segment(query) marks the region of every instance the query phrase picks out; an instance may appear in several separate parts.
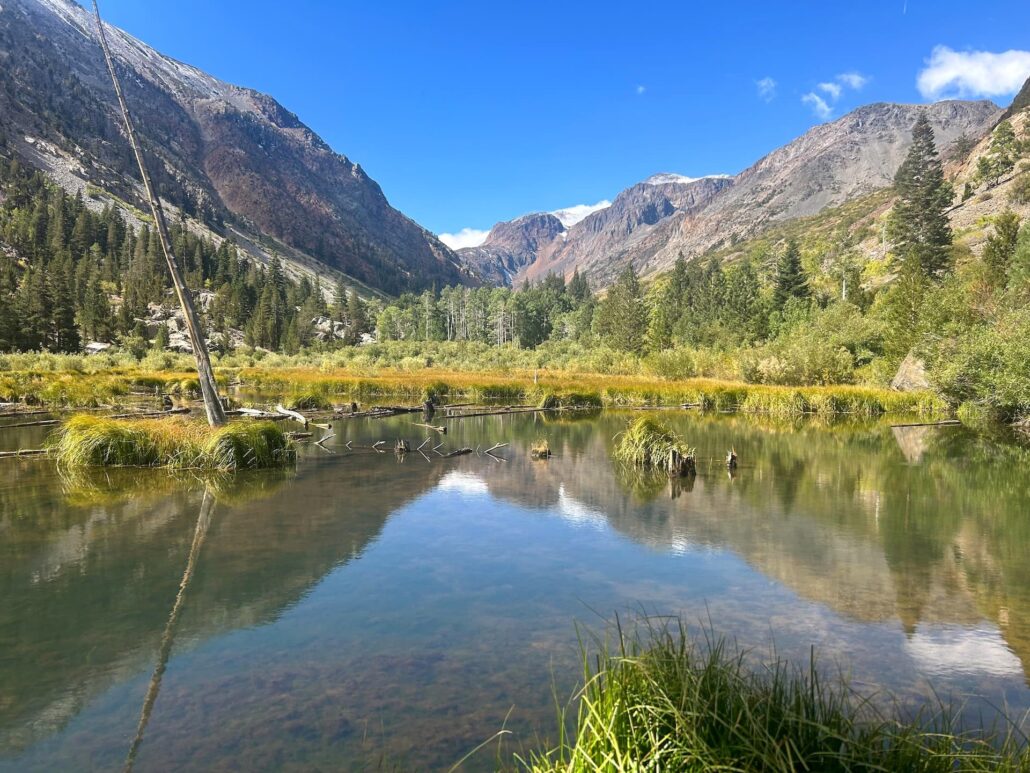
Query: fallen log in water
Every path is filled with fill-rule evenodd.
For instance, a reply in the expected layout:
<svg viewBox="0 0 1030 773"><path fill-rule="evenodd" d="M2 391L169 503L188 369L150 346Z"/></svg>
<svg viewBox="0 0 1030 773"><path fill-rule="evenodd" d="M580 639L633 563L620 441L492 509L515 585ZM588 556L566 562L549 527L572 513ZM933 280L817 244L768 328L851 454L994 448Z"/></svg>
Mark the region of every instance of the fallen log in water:
<svg viewBox="0 0 1030 773"><path fill-rule="evenodd" d="M307 418L298 412L286 408L280 404L275 405L275 411L280 414L296 421L302 424L306 427L310 421Z"/></svg>
<svg viewBox="0 0 1030 773"><path fill-rule="evenodd" d="M269 421L284 421L289 417L284 415L251 408L240 408L233 411L228 411L226 415L239 415L258 420Z"/></svg>
<svg viewBox="0 0 1030 773"><path fill-rule="evenodd" d="M186 414L190 412L190 408L177 408L166 411L152 412L136 412L110 415L102 418L119 419L137 419L160 418L171 415ZM30 422L23 422L12 424L0 425L0 429L37 426L52 426L60 424L62 420L56 419L42 420Z"/></svg>
<svg viewBox="0 0 1030 773"><path fill-rule="evenodd" d="M0 452L0 458L32 457L36 457L46 455L47 451L46 449L21 449L23 450L9 451L4 451Z"/></svg>
<svg viewBox="0 0 1030 773"><path fill-rule="evenodd" d="M443 434L447 434L447 429L445 425L437 426L425 423L414 423L413 426L426 428L437 432Z"/></svg>
<svg viewBox="0 0 1030 773"><path fill-rule="evenodd" d="M334 418L344 419L355 418L383 418L406 413L420 413L424 409L420 406L416 407L408 406L376 406L366 411L352 412L352 413L336 411L333 415Z"/></svg>
<svg viewBox="0 0 1030 773"><path fill-rule="evenodd" d="M443 419L459 419L484 416L499 415L507 415L523 413L552 412L563 410L559 408L518 408L507 410L508 409L486 411L460 414L451 414L440 417Z"/></svg>
<svg viewBox="0 0 1030 773"><path fill-rule="evenodd" d="M473 453L473 449L469 447L465 447L448 453L446 454L442 454L443 458L451 458L455 457L469 454Z"/></svg>
<svg viewBox="0 0 1030 773"><path fill-rule="evenodd" d="M961 421L956 419L952 420L945 420L934 422L913 423L893 424L892 423L891 428L927 427L942 426L961 426Z"/></svg>

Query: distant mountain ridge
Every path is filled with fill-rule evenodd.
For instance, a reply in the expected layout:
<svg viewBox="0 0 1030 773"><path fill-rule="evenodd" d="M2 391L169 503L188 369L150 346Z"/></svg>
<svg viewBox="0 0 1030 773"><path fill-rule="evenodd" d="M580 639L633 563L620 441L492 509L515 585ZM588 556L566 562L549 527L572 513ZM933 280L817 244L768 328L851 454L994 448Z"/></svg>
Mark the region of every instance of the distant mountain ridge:
<svg viewBox="0 0 1030 773"><path fill-rule="evenodd" d="M976 142L1001 118L1002 110L990 101L947 101L926 105L872 104L857 109L835 121L818 125L735 176L690 177L660 172L618 194L612 205L545 239L513 237L512 230L537 227L534 214L495 226L482 246L460 250L459 255L487 280L511 285L554 272L569 276L575 269L587 275L595 286L606 286L630 263L644 276L669 269L681 253L688 259L732 241L749 238L776 223L810 215L890 185L909 145L911 128L919 111L926 110L935 131L938 147L946 152L962 135Z"/></svg>
<svg viewBox="0 0 1030 773"><path fill-rule="evenodd" d="M294 115L268 95L222 82L196 68L168 58L124 32L108 25L108 38L161 196L190 216L217 227L223 219L258 246L274 240L301 253L310 268L335 269L374 288L388 292L475 281L446 246L432 234L390 206L380 187L356 163L338 154ZM0 17L0 128L19 141L14 150L34 164L47 170L67 188L81 190L89 182L130 202L139 203L135 165L122 134L109 77L98 45L92 15L70 0L1 0Z"/></svg>

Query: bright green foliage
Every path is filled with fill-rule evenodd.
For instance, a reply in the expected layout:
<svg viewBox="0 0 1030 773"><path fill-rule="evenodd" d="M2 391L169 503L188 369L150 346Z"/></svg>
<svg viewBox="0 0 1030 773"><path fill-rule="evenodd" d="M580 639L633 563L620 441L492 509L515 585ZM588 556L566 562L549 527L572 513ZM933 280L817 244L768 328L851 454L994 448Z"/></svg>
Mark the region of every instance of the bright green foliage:
<svg viewBox="0 0 1030 773"><path fill-rule="evenodd" d="M952 242L952 233L946 212L953 198L952 188L945 178L934 140L933 130L925 113L921 113L913 128L911 146L895 177L894 185L899 198L892 213L889 230L898 255L902 261L918 263L927 276L936 277L947 269L950 261L949 248Z"/></svg>
<svg viewBox="0 0 1030 773"><path fill-rule="evenodd" d="M60 465L70 468L107 466L169 467L183 469L203 469L233 471L241 469L274 467L290 463L295 459L295 450L279 426L270 422L241 422L215 428L187 419L129 420L77 414L66 421L50 449Z"/></svg>
<svg viewBox="0 0 1030 773"><path fill-rule="evenodd" d="M617 435L614 456L617 460L623 463L647 469L664 470L669 466L671 455L675 453L684 458L693 458L694 453L675 433L659 420L649 415L636 420L623 432Z"/></svg>
<svg viewBox="0 0 1030 773"><path fill-rule="evenodd" d="M999 123L993 132L989 150L978 161L976 177L981 182L986 183L989 188L997 185L1002 177L1013 169L1020 155L1020 145L1015 135L1014 130L1010 121L1006 120Z"/></svg>
<svg viewBox="0 0 1030 773"><path fill-rule="evenodd" d="M638 354L643 351L647 326L647 315L639 282L634 268L630 264L620 275L598 307L595 319L595 328L600 337L615 349Z"/></svg>
<svg viewBox="0 0 1030 773"><path fill-rule="evenodd" d="M994 221L994 234L988 238L983 251L983 261L996 278L997 284L1004 284L1006 280L1008 269L1015 254L1020 226L1020 219L1018 215L1010 210L998 215Z"/></svg>
<svg viewBox="0 0 1030 773"><path fill-rule="evenodd" d="M801 262L800 248L797 242L792 239L777 264L777 269L774 288L774 303L777 309L783 309L789 300L796 298L801 299L809 297L810 293L807 280Z"/></svg>
<svg viewBox="0 0 1030 773"><path fill-rule="evenodd" d="M754 771L762 773L872 771L921 771L925 773L951 773L955 771L1024 771L1030 768L1030 756L1017 731L962 732L945 706L933 715L924 713L905 721L893 711L880 710L842 679L826 681L814 660L802 668L779 659L763 665L707 630L698 642L692 638L683 623L649 622L642 634L627 635L619 626L614 649L598 639L582 653L584 684L575 696L576 716L560 710L557 747L524 760L525 769L538 773L638 773L649 771Z"/></svg>

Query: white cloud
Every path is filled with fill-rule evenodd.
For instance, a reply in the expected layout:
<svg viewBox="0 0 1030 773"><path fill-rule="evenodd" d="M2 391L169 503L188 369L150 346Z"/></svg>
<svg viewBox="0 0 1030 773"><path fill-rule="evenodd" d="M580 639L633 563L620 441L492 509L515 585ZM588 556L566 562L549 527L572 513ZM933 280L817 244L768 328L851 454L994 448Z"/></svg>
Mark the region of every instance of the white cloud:
<svg viewBox="0 0 1030 773"><path fill-rule="evenodd" d="M832 109L828 103L821 97L813 92L810 92L803 95L801 98L802 103L809 105L812 109L815 115L822 120L828 119L832 114Z"/></svg>
<svg viewBox="0 0 1030 773"><path fill-rule="evenodd" d="M603 200L595 204L591 205L582 204L564 208L554 211L550 213L559 219L566 228L568 228L584 219L592 213L606 208L610 206L611 202L607 200Z"/></svg>
<svg viewBox="0 0 1030 773"><path fill-rule="evenodd" d="M857 72L853 71L837 75L836 82L854 90L861 90L869 81L869 77Z"/></svg>
<svg viewBox="0 0 1030 773"><path fill-rule="evenodd" d="M859 90L868 82L869 78L855 71L838 74L832 81L817 83L817 89L827 95L826 99L814 91L804 94L801 98L802 103L808 105L819 119L826 120L830 118L833 112L833 105L840 99L845 89Z"/></svg>
<svg viewBox="0 0 1030 773"><path fill-rule="evenodd" d="M829 95L831 100L836 101L840 96L844 86L834 82L824 82L818 84L818 88Z"/></svg>
<svg viewBox="0 0 1030 773"><path fill-rule="evenodd" d="M489 233L489 230L480 230L466 227L462 229L457 234L445 233L439 234L439 239L450 248L455 250L463 248L479 246L484 243Z"/></svg>
<svg viewBox="0 0 1030 773"><path fill-rule="evenodd" d="M646 86L642 85L637 85L635 89L636 93L639 95L643 95L646 91Z"/></svg>
<svg viewBox="0 0 1030 773"><path fill-rule="evenodd" d="M946 98L991 97L1010 95L1018 91L1030 74L1030 51L1011 50L1000 53L981 51L955 51L946 46L941 45L934 48L923 70L918 74L917 85L923 97L930 100Z"/></svg>
<svg viewBox="0 0 1030 773"><path fill-rule="evenodd" d="M777 82L772 77L766 76L756 82L757 91L759 98L768 103L772 101L776 95Z"/></svg>

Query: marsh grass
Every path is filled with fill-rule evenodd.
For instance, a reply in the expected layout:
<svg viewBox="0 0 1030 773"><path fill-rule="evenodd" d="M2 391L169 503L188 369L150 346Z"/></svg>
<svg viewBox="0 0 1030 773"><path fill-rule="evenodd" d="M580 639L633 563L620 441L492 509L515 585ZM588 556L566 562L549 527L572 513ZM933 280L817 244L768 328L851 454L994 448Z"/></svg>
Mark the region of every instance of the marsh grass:
<svg viewBox="0 0 1030 773"><path fill-rule="evenodd" d="M239 423L213 428L194 420L179 418L148 420L115 419L77 414L66 421L51 444L50 452L64 469L111 466L118 467L161 467L224 471L278 467L295 460L295 450L279 426L269 422Z"/></svg>
<svg viewBox="0 0 1030 773"><path fill-rule="evenodd" d="M333 410L334 406L332 401L329 396L322 392L317 390L308 390L295 393L286 398L285 403L285 407L292 410L300 411L307 410L311 411L326 410Z"/></svg>
<svg viewBox="0 0 1030 773"><path fill-rule="evenodd" d="M633 421L628 428L617 436L614 452L615 459L625 464L649 470L666 469L670 463L670 457L675 453L682 457L693 460L695 456L694 451L685 444L680 437L663 423L652 416L644 416Z"/></svg>
<svg viewBox="0 0 1030 773"><path fill-rule="evenodd" d="M1027 771L1030 764L1025 738L1018 731L983 728L964 731L943 704L903 722L897 705L886 711L852 689L843 677L825 680L812 657L807 666L792 665L781 659L757 668L750 653L736 650L707 630L699 640L691 637L682 622L649 620L631 635L618 626L615 648L600 639L581 640L583 685L569 705L559 708L558 743L551 749L515 759L527 770L539 773L674 771L909 771Z"/></svg>

